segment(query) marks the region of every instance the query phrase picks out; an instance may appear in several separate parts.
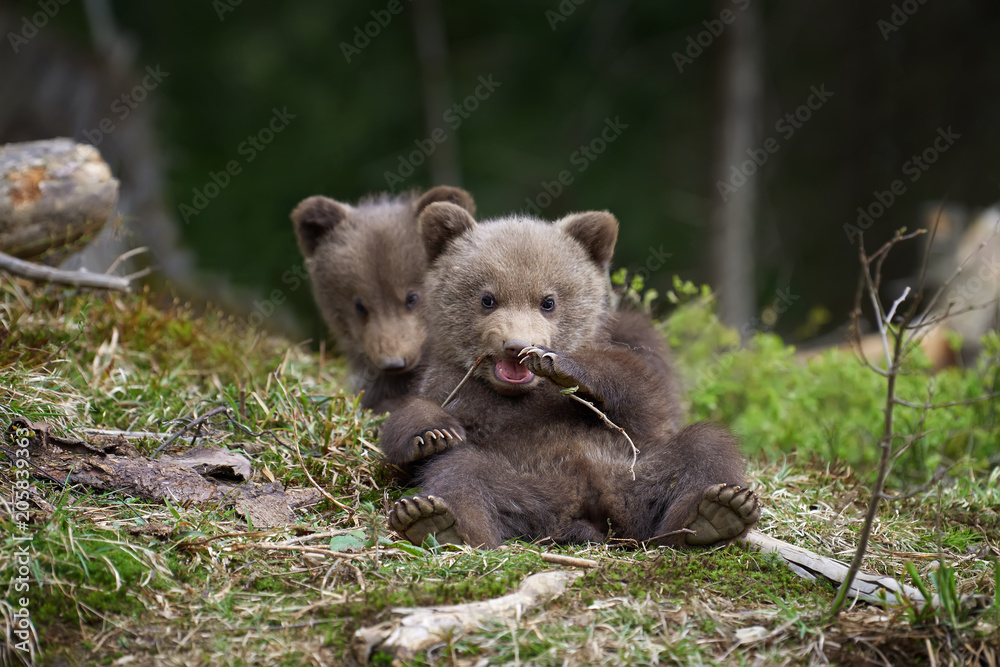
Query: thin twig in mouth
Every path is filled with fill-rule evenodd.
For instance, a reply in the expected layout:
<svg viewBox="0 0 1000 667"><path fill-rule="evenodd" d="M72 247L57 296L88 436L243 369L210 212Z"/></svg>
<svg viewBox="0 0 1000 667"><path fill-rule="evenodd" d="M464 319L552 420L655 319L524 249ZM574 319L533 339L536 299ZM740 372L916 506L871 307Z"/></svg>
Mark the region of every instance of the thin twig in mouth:
<svg viewBox="0 0 1000 667"><path fill-rule="evenodd" d="M478 357L462 379L445 399L441 405L442 408L446 406L452 399L478 366L488 355L484 353Z"/></svg>

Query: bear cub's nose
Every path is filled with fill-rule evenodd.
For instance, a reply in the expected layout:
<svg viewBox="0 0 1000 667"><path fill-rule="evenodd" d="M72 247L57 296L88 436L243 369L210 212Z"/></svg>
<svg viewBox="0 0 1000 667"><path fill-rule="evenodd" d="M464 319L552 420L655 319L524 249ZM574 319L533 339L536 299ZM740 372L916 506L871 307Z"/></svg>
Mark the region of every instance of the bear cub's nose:
<svg viewBox="0 0 1000 667"><path fill-rule="evenodd" d="M504 351L508 356L517 357L522 349L531 345L528 341L517 339L510 339L504 342Z"/></svg>
<svg viewBox="0 0 1000 667"><path fill-rule="evenodd" d="M404 370L407 365L406 360L402 358L388 358L382 360L379 366L380 370L386 372L396 372Z"/></svg>

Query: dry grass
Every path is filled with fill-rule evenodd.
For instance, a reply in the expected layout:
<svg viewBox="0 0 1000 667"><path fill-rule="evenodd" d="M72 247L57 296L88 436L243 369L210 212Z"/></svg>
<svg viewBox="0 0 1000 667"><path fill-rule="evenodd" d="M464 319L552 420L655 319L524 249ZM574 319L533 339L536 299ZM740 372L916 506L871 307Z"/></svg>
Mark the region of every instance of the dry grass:
<svg viewBox="0 0 1000 667"><path fill-rule="evenodd" d="M216 312L196 313L177 304L157 307L149 295L126 297L33 288L4 279L0 292L0 426L16 414L48 422L58 434L84 436L87 428L168 434L215 407L229 407L235 422L262 436L254 437L220 414L170 445L177 452L191 445L191 436L247 453L260 479L275 479L293 487L309 487L311 478L331 496L301 512L297 526L258 531L225 508L210 510L154 504L33 479L29 526L12 522L14 472L7 459L0 467L0 523L2 534L4 661L15 665L28 654L15 650L16 538L30 534L29 608L42 664L351 665L350 639L355 629L386 619L389 608L482 600L509 592L528 574L553 568L540 557L549 551L599 562L563 596L509 626L487 627L469 636L447 637L419 660L429 664L813 664L1000 664L1000 605L970 614L854 606L833 622L826 616L834 590L796 578L779 562L739 547L693 552L600 545L558 549L519 542L490 553L454 547L426 549L399 542L386 530L385 509L402 493L389 485L374 444L377 422L342 390L343 368L317 359L307 348L251 330ZM958 594L995 595L1000 549L1000 470L988 478L955 478L882 509L865 568L901 575L910 561L928 586L942 561L955 573ZM754 466L753 474L766 510L759 528L774 536L846 561L852 553L870 480L841 465L790 457ZM151 453L164 437L136 437L140 452Z"/></svg>

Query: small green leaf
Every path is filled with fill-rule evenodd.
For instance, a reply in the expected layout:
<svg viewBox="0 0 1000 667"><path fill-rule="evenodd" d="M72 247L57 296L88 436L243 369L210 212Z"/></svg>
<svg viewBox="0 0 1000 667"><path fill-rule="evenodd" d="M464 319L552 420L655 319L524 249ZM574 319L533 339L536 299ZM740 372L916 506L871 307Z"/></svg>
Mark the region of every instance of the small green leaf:
<svg viewBox="0 0 1000 667"><path fill-rule="evenodd" d="M364 541L364 531L359 529L346 534L334 536L330 539L329 548L333 551L344 552L363 548L365 544Z"/></svg>
<svg viewBox="0 0 1000 667"><path fill-rule="evenodd" d="M566 395L575 394L579 390L579 386L572 386L574 387L565 388L560 390L560 394Z"/></svg>
<svg viewBox="0 0 1000 667"><path fill-rule="evenodd" d="M398 549L410 555L417 557L425 557L429 552L421 547L420 547L407 542L400 541L395 543L394 546Z"/></svg>

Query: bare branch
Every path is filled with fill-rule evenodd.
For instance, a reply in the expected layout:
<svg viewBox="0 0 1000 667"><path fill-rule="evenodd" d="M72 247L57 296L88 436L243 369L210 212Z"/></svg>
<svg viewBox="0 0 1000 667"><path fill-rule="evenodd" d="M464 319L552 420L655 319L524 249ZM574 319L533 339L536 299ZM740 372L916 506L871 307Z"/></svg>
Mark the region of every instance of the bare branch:
<svg viewBox="0 0 1000 667"><path fill-rule="evenodd" d="M86 287L126 292L130 291L130 284L128 278L98 274L82 271L66 271L21 260L0 251L0 271L36 281L49 282L78 287Z"/></svg>
<svg viewBox="0 0 1000 667"><path fill-rule="evenodd" d="M592 403L580 397L573 393L567 393L566 395L586 406L598 415L602 420L605 425L620 432L626 438L632 449L633 453L633 460L630 469L633 481L635 480L635 474L634 470L639 452L631 438L624 429L613 422L600 410Z"/></svg>
<svg viewBox="0 0 1000 667"><path fill-rule="evenodd" d="M146 246L139 246L141 247L134 248L122 254L114 260L110 266L105 270L105 274L110 274L122 263L135 256L149 252L149 248Z"/></svg>
<svg viewBox="0 0 1000 667"><path fill-rule="evenodd" d="M959 276L966 265L973 257L980 253L985 246L1000 232L1000 220L990 235L990 236L983 240L974 251L964 258L949 278L941 285L932 298L927 307L926 312L931 313L940 298L948 289L953 281Z"/></svg>
<svg viewBox="0 0 1000 667"><path fill-rule="evenodd" d="M964 400L934 404L927 404L915 403L896 397L893 399L896 404L908 407L933 409L951 407L966 405L996 398L1000 398L1000 392Z"/></svg>
<svg viewBox="0 0 1000 667"><path fill-rule="evenodd" d="M949 472L954 468L954 465L946 467L941 466L937 469L931 480L907 494L895 496L891 496L883 493L881 497L882 499L890 502L906 500L922 493L939 482Z"/></svg>
<svg viewBox="0 0 1000 667"><path fill-rule="evenodd" d="M441 406L443 408L448 404L472 374L474 371L487 355L483 354L478 357L462 379L445 399Z"/></svg>

